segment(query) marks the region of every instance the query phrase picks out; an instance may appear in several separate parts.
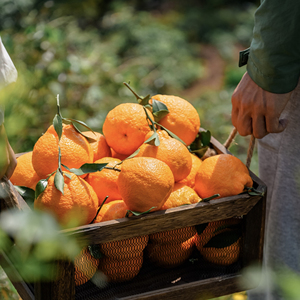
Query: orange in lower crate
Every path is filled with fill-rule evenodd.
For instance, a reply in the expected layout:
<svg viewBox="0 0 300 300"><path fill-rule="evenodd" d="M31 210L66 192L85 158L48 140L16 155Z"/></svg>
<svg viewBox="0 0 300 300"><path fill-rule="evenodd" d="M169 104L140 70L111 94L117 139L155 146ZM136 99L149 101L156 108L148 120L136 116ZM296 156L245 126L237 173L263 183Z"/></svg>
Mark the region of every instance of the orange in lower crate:
<svg viewBox="0 0 300 300"><path fill-rule="evenodd" d="M72 173L68 172L64 172L64 195L55 186L54 181L55 173L49 178L47 187L38 197L34 202L34 208L52 213L61 224L67 226L73 226L75 224L78 226L88 224L95 218L98 207L98 199L96 194L91 186L86 181ZM69 225L71 221L73 225Z"/></svg>
<svg viewBox="0 0 300 300"><path fill-rule="evenodd" d="M135 157L126 160L122 163L122 167L117 182L122 198L130 210L137 212L144 212L150 209L155 210L159 210L171 193L174 186L174 177L171 170L167 164L155 158L147 157Z"/></svg>
<svg viewBox="0 0 300 300"><path fill-rule="evenodd" d="M237 195L243 192L245 187L252 187L253 183L248 170L244 163L241 160L234 156L229 154L220 154L213 156L209 157L204 160L199 168L195 178L195 189L198 194L201 198L206 198L218 194L222 197Z"/></svg>
<svg viewBox="0 0 300 300"><path fill-rule="evenodd" d="M75 273L75 285L77 286L81 285L85 283L93 277L96 272L98 268L99 263L99 259L94 258L91 254L87 246L85 248L81 250L80 254L76 257L74 261Z"/></svg>
<svg viewBox="0 0 300 300"><path fill-rule="evenodd" d="M139 272L143 262L143 252L148 243L149 236L140 236L122 240L103 243L99 245L100 251L105 257L100 259L99 269L107 276L109 281L122 281L129 280L135 277Z"/></svg>
<svg viewBox="0 0 300 300"><path fill-rule="evenodd" d="M13 175L11 176L10 181L15 185L20 186L24 186L32 189L35 190L36 185L41 178L40 177L35 171L33 168L32 163L32 151L27 153L26 153L17 158L17 166L14 171Z"/></svg>
<svg viewBox="0 0 300 300"><path fill-rule="evenodd" d="M104 157L110 157L111 155L111 150L106 141L106 140L105 136L98 132L86 131L85 131L81 133L85 134L84 135L93 139L95 140L91 141L93 140L88 140L88 142L89 142L94 154L94 162L99 159L103 158Z"/></svg>
<svg viewBox="0 0 300 300"><path fill-rule="evenodd" d="M177 266L181 264L189 258L193 251L194 243L194 237L196 234L196 228L192 226L178 229L161 232L149 235L149 242L146 249L147 254L150 260L156 264L160 266L167 267L173 267Z"/></svg>
<svg viewBox="0 0 300 300"><path fill-rule="evenodd" d="M238 260L241 249L241 220L237 218L231 218L198 225L196 226L197 232L194 238L194 242L197 248L203 257L208 261L216 264L223 265L229 265L233 263ZM209 243L216 245L209 248Z"/></svg>
<svg viewBox="0 0 300 300"><path fill-rule="evenodd" d="M104 169L100 171L92 173L89 173L87 177L86 176L86 181L92 186L98 197L100 206L107 195L108 197L105 203L109 203L110 201L123 199L122 198L119 191L119 189L117 184L117 180L120 173L121 166L120 165L115 168L118 170ZM112 168L122 161L116 158L108 157L104 157L94 162L99 164L104 163L108 163L107 166Z"/></svg>

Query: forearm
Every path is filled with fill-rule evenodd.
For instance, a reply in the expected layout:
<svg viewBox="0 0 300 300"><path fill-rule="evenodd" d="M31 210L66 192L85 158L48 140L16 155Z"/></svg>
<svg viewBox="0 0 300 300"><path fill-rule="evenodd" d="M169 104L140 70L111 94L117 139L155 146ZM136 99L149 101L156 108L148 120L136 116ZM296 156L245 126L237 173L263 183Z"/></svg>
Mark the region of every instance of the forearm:
<svg viewBox="0 0 300 300"><path fill-rule="evenodd" d="M250 52L247 64L247 71L252 80L265 90L274 93L286 93L294 89L298 82L300 74L300 1L298 0L264 0L261 5L257 10L255 14L255 24L253 34L253 39L250 48Z"/></svg>

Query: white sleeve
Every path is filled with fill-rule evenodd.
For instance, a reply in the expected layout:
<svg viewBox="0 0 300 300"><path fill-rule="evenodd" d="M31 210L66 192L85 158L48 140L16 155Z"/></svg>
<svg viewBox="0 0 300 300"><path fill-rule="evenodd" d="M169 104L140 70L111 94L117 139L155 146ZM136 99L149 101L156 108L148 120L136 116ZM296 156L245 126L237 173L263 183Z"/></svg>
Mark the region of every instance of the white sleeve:
<svg viewBox="0 0 300 300"><path fill-rule="evenodd" d="M4 46L0 36L0 89L11 83L16 81L17 79L18 74L16 69L11 59Z"/></svg>

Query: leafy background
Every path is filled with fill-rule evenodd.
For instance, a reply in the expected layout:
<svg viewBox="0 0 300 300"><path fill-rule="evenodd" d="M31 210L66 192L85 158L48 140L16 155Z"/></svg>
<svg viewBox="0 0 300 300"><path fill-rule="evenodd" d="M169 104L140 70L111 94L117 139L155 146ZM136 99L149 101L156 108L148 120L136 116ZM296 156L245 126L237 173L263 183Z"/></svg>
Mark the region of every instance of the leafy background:
<svg viewBox="0 0 300 300"><path fill-rule="evenodd" d="M18 81L1 91L0 104L5 105L5 124L8 136L14 151L18 153L32 150L35 142L49 126L56 112L56 97L59 93L62 114L66 117L82 120L95 130L102 132L102 126L106 115L113 107L123 102L136 102L135 98L122 83L130 81L131 86L141 95L171 94L183 97L194 105L200 116L202 127L211 131L212 135L222 143L226 141L232 129L231 118L231 94L245 71L245 67L238 68L238 57L239 51L249 46L252 34L254 12L258 5L258 0L200 0L176 1L164 0L132 0L128 1L76 0L44 1L39 0L2 0L0 4L0 36L19 73ZM230 150L245 163L249 139L237 136ZM4 299L13 299L17 297L3 273L0 273L0 296ZM256 151L251 163L251 171L258 173ZM246 294L237 294L221 299L245 299Z"/></svg>

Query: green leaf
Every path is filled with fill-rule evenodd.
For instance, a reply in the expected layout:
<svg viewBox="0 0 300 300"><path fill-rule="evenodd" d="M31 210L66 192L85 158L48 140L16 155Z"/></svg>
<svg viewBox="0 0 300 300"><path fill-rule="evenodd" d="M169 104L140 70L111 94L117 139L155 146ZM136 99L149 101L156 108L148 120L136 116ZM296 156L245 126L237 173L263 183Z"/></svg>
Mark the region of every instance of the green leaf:
<svg viewBox="0 0 300 300"><path fill-rule="evenodd" d="M207 222L208 223L199 224L195 226L196 230L198 234L198 235L202 234L207 227L209 223Z"/></svg>
<svg viewBox="0 0 300 300"><path fill-rule="evenodd" d="M48 180L46 179L42 179L37 183L35 193L35 199L37 199L40 194L43 193L46 188L48 184Z"/></svg>
<svg viewBox="0 0 300 300"><path fill-rule="evenodd" d="M211 136L211 132L208 130L200 132L200 136L201 140L203 146L209 146L210 144Z"/></svg>
<svg viewBox="0 0 300 300"><path fill-rule="evenodd" d="M63 129L62 119L60 115L58 114L56 114L53 120L53 125L56 132L60 141L61 138Z"/></svg>
<svg viewBox="0 0 300 300"><path fill-rule="evenodd" d="M213 199L221 196L219 195L221 194L215 194L211 196L203 199L202 200L201 202L208 202Z"/></svg>
<svg viewBox="0 0 300 300"><path fill-rule="evenodd" d="M152 99L152 113L155 118L155 121L158 122L169 113L169 111L166 105L158 100Z"/></svg>
<svg viewBox="0 0 300 300"><path fill-rule="evenodd" d="M138 101L139 104L144 106L149 104L150 96L151 95L147 95L147 96L139 98Z"/></svg>
<svg viewBox="0 0 300 300"><path fill-rule="evenodd" d="M265 195L264 194L264 192L262 191L257 190L252 187L249 187L251 188L245 186L245 189L249 195L254 196L258 196L256 195L261 196Z"/></svg>
<svg viewBox="0 0 300 300"><path fill-rule="evenodd" d="M159 146L160 144L159 136L158 136L157 132L154 132L153 135L144 142L146 144L154 145L155 146Z"/></svg>
<svg viewBox="0 0 300 300"><path fill-rule="evenodd" d="M148 210L144 212L136 212L129 210L127 211L126 216L127 217L129 217L129 213L131 213L135 216L138 216L149 213L152 209L156 208L156 206L151 207L149 210Z"/></svg>
<svg viewBox="0 0 300 300"><path fill-rule="evenodd" d="M227 230L223 232L218 234L210 239L206 245L203 247L208 248L223 248L231 246L233 244L238 241L238 240L241 236L241 231L239 230Z"/></svg>
<svg viewBox="0 0 300 300"><path fill-rule="evenodd" d="M82 134L80 130L76 125L77 124L78 124L84 127L90 131L92 131L94 134L94 131L85 123L81 121L75 119L69 118L64 118L62 119L68 122L71 122L76 130L80 133Z"/></svg>
<svg viewBox="0 0 300 300"><path fill-rule="evenodd" d="M63 171L63 175L69 178L70 180L72 178L71 174L64 172Z"/></svg>
<svg viewBox="0 0 300 300"><path fill-rule="evenodd" d="M196 150L192 150L191 152L197 154L198 157L201 158L203 157L209 147L207 146L203 146L205 147L202 147Z"/></svg>
<svg viewBox="0 0 300 300"><path fill-rule="evenodd" d="M100 250L100 246L98 245L92 244L94 245L89 245L88 248L90 252L91 255L96 259L100 259L104 256L101 252Z"/></svg>
<svg viewBox="0 0 300 300"><path fill-rule="evenodd" d="M33 204L34 202L35 196L35 192L34 190L27 187L21 186L14 186L15 188L25 201L29 204Z"/></svg>
<svg viewBox="0 0 300 300"><path fill-rule="evenodd" d="M59 170L57 170L57 171L54 178L54 184L57 190L59 190L64 196L64 178L62 172Z"/></svg>
<svg viewBox="0 0 300 300"><path fill-rule="evenodd" d="M166 128L160 124L156 122L155 123L155 124L161 127L166 131L167 131L168 134L172 137L178 140L186 146L186 144L176 135Z"/></svg>
<svg viewBox="0 0 300 300"><path fill-rule="evenodd" d="M73 173L78 176L80 176L84 174L98 172L96 171L100 171L109 163L100 163L102 164L96 163L85 163L87 164L83 164L80 168L71 168L71 169L66 166L67 165L62 164L67 170Z"/></svg>

